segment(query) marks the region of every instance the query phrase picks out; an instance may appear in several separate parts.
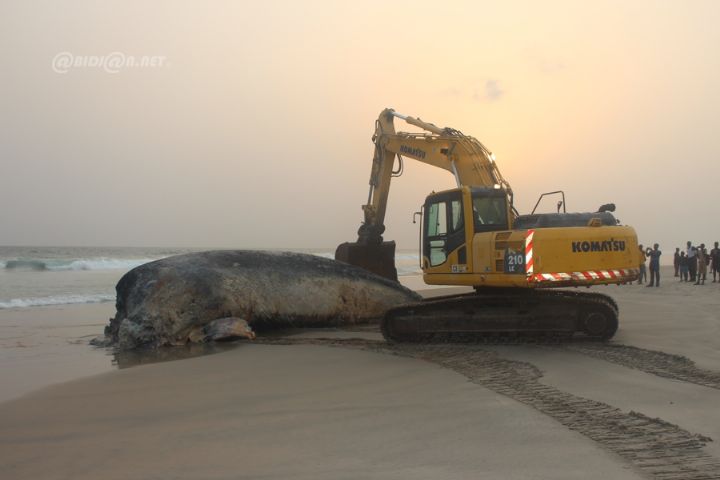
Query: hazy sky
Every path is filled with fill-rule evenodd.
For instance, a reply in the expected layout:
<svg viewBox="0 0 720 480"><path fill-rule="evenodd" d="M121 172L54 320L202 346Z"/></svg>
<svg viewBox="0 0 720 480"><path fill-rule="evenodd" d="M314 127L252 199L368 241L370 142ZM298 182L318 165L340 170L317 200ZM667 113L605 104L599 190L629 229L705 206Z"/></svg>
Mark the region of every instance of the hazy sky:
<svg viewBox="0 0 720 480"><path fill-rule="evenodd" d="M688 240L708 243L720 239L720 92L720 1L545 1L392 2L276 1L5 1L0 9L0 245L80 245L238 247L328 247L355 239L367 194L374 120L385 106L475 136L495 153L500 170L513 187L520 212L529 212L541 192L564 189L569 211L587 211L609 202L617 203L616 216L637 229L641 243L659 242L666 252ZM403 249L417 246L417 228L411 218L429 192L455 186L449 173L408 161L404 176L393 181L385 239L395 239ZM88 66L89 58L116 53L126 57L155 57L155 66L108 68ZM66 54L86 64L63 69L53 62Z"/></svg>

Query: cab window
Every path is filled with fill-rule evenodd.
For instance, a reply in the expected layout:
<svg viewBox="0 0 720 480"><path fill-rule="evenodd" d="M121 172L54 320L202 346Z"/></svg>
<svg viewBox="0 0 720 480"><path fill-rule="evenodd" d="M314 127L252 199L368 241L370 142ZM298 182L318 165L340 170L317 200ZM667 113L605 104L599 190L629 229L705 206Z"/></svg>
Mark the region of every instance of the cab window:
<svg viewBox="0 0 720 480"><path fill-rule="evenodd" d="M458 198L457 200L452 200L450 204L451 220L450 228L452 232L457 232L463 229L463 220L462 203Z"/></svg>
<svg viewBox="0 0 720 480"><path fill-rule="evenodd" d="M431 266L436 266L445 262L447 258L445 246L447 233L447 203L444 201L430 204L428 209L427 238L429 250L428 255Z"/></svg>
<svg viewBox="0 0 720 480"><path fill-rule="evenodd" d="M432 237L447 234L447 221L446 214L447 206L445 201L431 204L428 213L428 236Z"/></svg>
<svg viewBox="0 0 720 480"><path fill-rule="evenodd" d="M503 197L490 197L484 196L473 198L473 212L475 231L487 231L507 229L507 218L506 199Z"/></svg>

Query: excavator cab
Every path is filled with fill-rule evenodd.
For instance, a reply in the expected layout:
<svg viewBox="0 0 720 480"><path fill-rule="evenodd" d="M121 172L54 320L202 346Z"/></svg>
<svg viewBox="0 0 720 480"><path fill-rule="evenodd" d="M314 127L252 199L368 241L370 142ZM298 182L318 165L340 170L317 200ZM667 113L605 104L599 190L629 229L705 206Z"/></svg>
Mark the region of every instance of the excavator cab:
<svg viewBox="0 0 720 480"><path fill-rule="evenodd" d="M474 187L462 187L460 188L428 195L423 208L423 229L422 242L423 260L422 265L424 271L434 270L439 271L446 270L453 273L467 273L469 253L475 233L479 233L510 230L512 215L510 201L506 191L498 188Z"/></svg>
<svg viewBox="0 0 720 480"><path fill-rule="evenodd" d="M499 188L477 187L464 187L431 194L426 199L423 209L422 236L422 269L427 273L472 273L468 266L474 234L510 230L514 217L511 198L506 190ZM396 245L394 241L383 241L379 231L374 231L364 223L358 232L358 242L346 242L338 246L335 253L336 260L360 267L394 281L398 281L395 259Z"/></svg>

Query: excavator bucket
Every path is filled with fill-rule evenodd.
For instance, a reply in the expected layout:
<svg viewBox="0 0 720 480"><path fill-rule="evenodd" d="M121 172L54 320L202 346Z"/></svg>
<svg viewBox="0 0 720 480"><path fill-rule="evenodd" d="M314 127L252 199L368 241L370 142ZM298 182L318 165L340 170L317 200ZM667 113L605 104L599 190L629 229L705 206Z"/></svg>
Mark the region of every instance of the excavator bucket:
<svg viewBox="0 0 720 480"><path fill-rule="evenodd" d="M390 241L377 244L343 243L338 246L335 253L335 260L357 266L376 274L394 281L398 282L397 272L394 259L396 245L394 241Z"/></svg>

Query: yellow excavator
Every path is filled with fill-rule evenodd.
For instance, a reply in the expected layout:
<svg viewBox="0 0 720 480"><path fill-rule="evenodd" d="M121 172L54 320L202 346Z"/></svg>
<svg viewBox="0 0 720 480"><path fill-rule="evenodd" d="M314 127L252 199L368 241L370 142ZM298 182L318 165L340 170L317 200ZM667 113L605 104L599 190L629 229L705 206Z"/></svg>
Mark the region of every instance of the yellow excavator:
<svg viewBox="0 0 720 480"><path fill-rule="evenodd" d="M430 194L421 210L421 263L425 284L473 286L475 293L439 297L391 309L382 320L381 330L390 341L424 341L434 338L477 337L502 342L516 339L565 338L578 334L591 339L608 340L618 329L618 306L608 295L574 289L548 290L552 288L628 283L638 278L640 262L637 235L632 227L620 225L612 213L614 204L603 205L597 212L566 213L563 191L542 194L531 214L520 215L514 207L512 189L497 168L494 155L480 141L451 128L443 128L385 108L376 121L369 195L357 242L339 244L335 254L336 260L359 266L396 281L395 242L383 240L384 222L391 180L402 172L404 159L411 159L449 171L456 180L457 188ZM556 213L534 213L543 196L560 195ZM424 130L419 133L395 132L395 117Z"/></svg>

